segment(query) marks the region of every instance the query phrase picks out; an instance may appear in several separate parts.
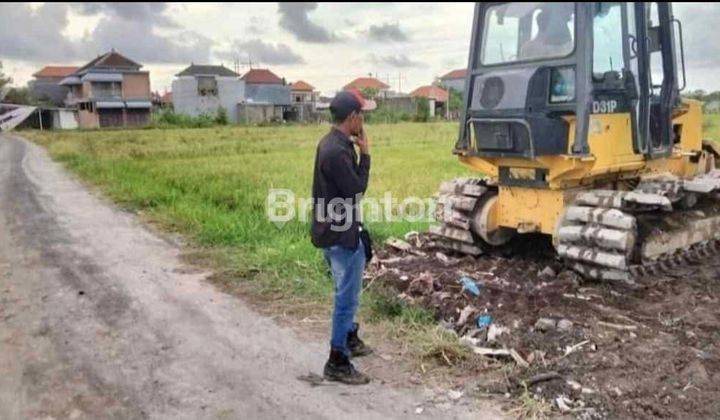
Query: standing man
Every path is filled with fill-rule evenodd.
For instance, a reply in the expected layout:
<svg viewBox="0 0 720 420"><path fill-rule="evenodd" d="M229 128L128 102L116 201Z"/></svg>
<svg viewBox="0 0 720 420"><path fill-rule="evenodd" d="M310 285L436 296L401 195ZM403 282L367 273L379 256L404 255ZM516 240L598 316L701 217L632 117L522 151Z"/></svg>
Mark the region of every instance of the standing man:
<svg viewBox="0 0 720 420"><path fill-rule="evenodd" d="M351 363L349 358L369 354L372 350L358 338L358 325L355 321L362 285L362 276L366 260L365 249L360 237L359 203L362 195L367 190L370 168L370 145L363 126L363 111L375 109L375 101L367 100L356 90L339 92L332 101L330 107L333 123L330 132L321 139L317 148L312 189L314 214L311 232L312 243L323 250L325 258L329 264L335 284L334 305L329 359L324 368L324 377L328 380L352 384L367 384L371 379L366 375L357 371ZM359 161L354 146L359 148Z"/></svg>

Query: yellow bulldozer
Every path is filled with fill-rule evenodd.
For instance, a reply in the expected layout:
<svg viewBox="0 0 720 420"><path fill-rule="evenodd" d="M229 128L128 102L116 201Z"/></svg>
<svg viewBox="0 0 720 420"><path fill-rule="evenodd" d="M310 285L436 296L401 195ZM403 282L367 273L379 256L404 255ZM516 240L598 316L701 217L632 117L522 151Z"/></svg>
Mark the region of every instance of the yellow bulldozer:
<svg viewBox="0 0 720 420"><path fill-rule="evenodd" d="M543 3L479 3L475 9L459 136L453 152L463 164L486 177L443 182L438 193L437 224L429 230L442 246L466 254L477 255L508 244L529 233L550 235L557 254L573 269L587 278L626 281L672 267L717 251L720 234L720 170L715 169L720 150L713 142L703 140L701 103L680 97L686 84L681 22L673 17L671 3Z"/></svg>

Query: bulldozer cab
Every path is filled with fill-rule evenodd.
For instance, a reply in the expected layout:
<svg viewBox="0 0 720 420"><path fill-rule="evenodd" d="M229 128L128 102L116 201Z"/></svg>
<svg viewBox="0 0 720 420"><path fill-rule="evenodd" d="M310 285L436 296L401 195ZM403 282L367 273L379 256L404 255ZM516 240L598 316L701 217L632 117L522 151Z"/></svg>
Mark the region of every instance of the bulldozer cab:
<svg viewBox="0 0 720 420"><path fill-rule="evenodd" d="M682 45L681 23L672 17L671 3L633 3L611 2L567 3L530 2L526 3L480 3L476 5L465 86L464 109L456 153L466 156L528 158L555 155L586 156L592 153L588 140L591 114L631 114L633 151L650 159L667 156L671 153L675 139L672 121L673 111L680 103L678 69L682 68L682 81L684 86L684 61L675 46Z"/></svg>

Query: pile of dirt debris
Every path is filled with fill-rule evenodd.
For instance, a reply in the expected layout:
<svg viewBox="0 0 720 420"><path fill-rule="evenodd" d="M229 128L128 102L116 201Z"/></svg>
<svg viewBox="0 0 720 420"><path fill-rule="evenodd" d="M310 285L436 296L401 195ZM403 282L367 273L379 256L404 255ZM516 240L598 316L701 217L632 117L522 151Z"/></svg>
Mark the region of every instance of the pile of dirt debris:
<svg viewBox="0 0 720 420"><path fill-rule="evenodd" d="M645 418L666 417L717 418L720 414L720 259L688 267L669 275L642 279L634 286L587 281L565 269L555 257L547 240L530 237L518 243L504 255L458 256L439 250L428 235L409 233L404 240L391 239L377 252L368 272L370 280L393 288L403 301L432 309L441 325L456 332L461 340L480 356L512 364L511 369L503 369L503 363L488 364L503 371L502 376L483 371L480 392L518 395L527 392L550 403L560 411L584 418L620 417Z"/></svg>

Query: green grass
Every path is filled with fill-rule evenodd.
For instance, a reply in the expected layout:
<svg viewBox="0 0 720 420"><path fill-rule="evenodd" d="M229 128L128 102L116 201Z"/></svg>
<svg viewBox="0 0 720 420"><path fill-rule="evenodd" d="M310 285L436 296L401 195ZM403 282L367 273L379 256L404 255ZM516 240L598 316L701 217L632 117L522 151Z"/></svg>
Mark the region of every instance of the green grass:
<svg viewBox="0 0 720 420"><path fill-rule="evenodd" d="M222 127L199 129L164 129L55 132L26 132L27 137L47 147L52 157L62 162L83 179L97 185L113 200L132 210L139 210L164 227L187 235L203 246L222 250L229 255L234 270L239 273L260 272L254 277L263 289L284 290L300 296L329 296L331 288L321 254L310 243L308 222L293 221L279 228L267 220L265 200L270 188L292 189L298 197L309 197L315 148L319 138L328 131L328 126L312 126L276 127ZM369 125L368 131L372 144L373 161L368 196L382 197L387 191L400 200L410 196L430 197L442 180L469 174L450 153L457 134L457 123L404 123L387 125ZM427 229L427 222L376 222L368 225L378 243L390 235L401 235L408 231Z"/></svg>
<svg viewBox="0 0 720 420"><path fill-rule="evenodd" d="M703 131L704 139L708 139L716 141L720 141L720 114L706 114L704 117Z"/></svg>
<svg viewBox="0 0 720 420"><path fill-rule="evenodd" d="M53 157L66 165L83 179L97 185L113 200L132 210L140 210L165 228L185 234L204 247L221 250L230 257L231 270L246 278L251 272L263 289L288 291L301 296L328 296L331 290L320 253L310 245L307 223L295 220L279 228L267 220L265 200L270 188L292 189L298 197L308 197L311 189L313 158L318 139L328 131L328 126L299 126L248 127L242 126L193 129L108 130L53 132L26 132L28 137L45 146ZM373 162L368 197L382 197L387 191L400 200L411 196L423 198L431 196L441 181L472 174L459 164L451 152L457 133L457 123L438 122L425 124L411 123L368 125L368 132L372 142ZM369 227L378 243L389 236L427 228L427 222L404 222L370 222ZM720 139L720 114L705 117L705 138Z"/></svg>

